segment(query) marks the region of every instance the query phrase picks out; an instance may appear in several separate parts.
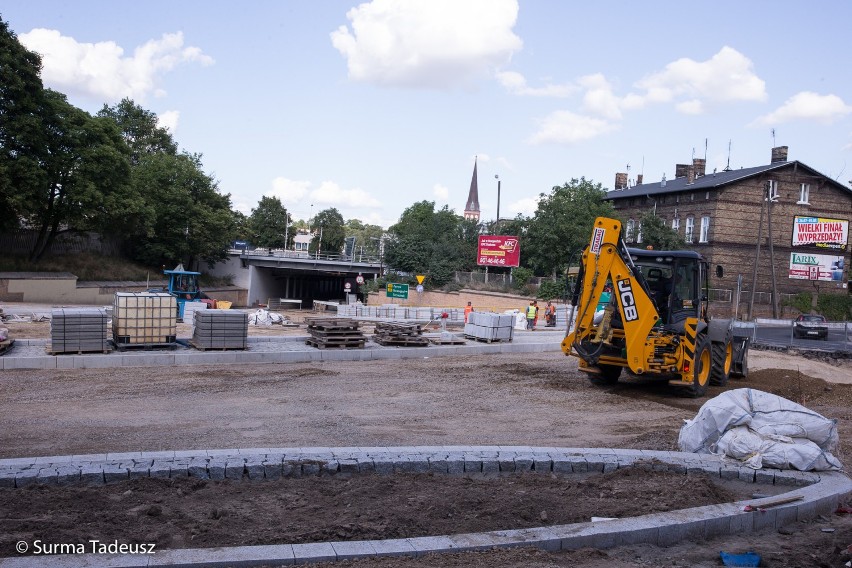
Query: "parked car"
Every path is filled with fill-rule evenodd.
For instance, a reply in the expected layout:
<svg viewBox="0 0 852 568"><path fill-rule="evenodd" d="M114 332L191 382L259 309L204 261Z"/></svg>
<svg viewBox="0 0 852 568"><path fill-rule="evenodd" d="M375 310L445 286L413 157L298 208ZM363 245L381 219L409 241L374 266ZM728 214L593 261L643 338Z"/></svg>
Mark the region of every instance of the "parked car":
<svg viewBox="0 0 852 568"><path fill-rule="evenodd" d="M827 340L828 332L827 322L825 317L821 315L802 314L798 316L794 323L793 333L794 337L800 338L819 339Z"/></svg>

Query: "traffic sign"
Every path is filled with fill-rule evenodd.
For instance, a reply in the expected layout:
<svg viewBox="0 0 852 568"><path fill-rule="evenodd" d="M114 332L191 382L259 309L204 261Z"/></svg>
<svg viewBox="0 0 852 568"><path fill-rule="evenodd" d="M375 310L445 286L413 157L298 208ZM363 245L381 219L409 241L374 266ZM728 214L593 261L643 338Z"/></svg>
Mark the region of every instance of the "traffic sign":
<svg viewBox="0 0 852 568"><path fill-rule="evenodd" d="M422 284L425 278L425 275L416 275L416 277L418 284Z"/></svg>
<svg viewBox="0 0 852 568"><path fill-rule="evenodd" d="M359 286L360 285L364 284L364 278L363 276L359 274L356 278L356 282Z"/></svg>
<svg viewBox="0 0 852 568"><path fill-rule="evenodd" d="M409 288L409 284L387 283L386 296L389 298L408 299Z"/></svg>
<svg viewBox="0 0 852 568"><path fill-rule="evenodd" d="M424 288L422 284L418 284L416 288L416 291L420 294L422 294L424 292Z"/></svg>

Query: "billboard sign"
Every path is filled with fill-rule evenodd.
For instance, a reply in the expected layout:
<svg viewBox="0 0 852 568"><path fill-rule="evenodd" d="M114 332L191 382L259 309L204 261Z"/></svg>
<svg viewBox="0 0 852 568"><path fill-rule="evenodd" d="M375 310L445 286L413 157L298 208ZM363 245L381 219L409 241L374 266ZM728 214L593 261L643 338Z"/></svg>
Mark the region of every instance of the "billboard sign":
<svg viewBox="0 0 852 568"><path fill-rule="evenodd" d="M514 236L490 235L479 235L479 241L477 259L477 265L483 266L518 267L520 258L519 242L518 237Z"/></svg>
<svg viewBox="0 0 852 568"><path fill-rule="evenodd" d="M791 255L789 273L789 279L795 279L821 281L827 281L844 282L844 257L827 255L793 252Z"/></svg>
<svg viewBox="0 0 852 568"><path fill-rule="evenodd" d="M846 250L848 237L848 220L843 220L818 217L795 216L794 221L792 239L792 246L813 246L830 249Z"/></svg>

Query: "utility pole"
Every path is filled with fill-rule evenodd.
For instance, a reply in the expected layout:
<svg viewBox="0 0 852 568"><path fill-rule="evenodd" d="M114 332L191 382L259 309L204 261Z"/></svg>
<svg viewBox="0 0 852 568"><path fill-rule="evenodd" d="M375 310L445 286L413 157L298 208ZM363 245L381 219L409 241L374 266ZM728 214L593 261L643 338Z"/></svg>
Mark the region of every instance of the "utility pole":
<svg viewBox="0 0 852 568"><path fill-rule="evenodd" d="M748 320L752 322L753 309L756 290L757 278L757 273L760 255L760 250L762 237L763 217L764 207L768 194L765 187L761 197L762 198L757 242L755 259L754 263L750 297L748 313Z"/></svg>
<svg viewBox="0 0 852 568"><path fill-rule="evenodd" d="M775 261L773 244L772 223L772 197L769 191L767 191L767 219L770 263L771 269L772 282L771 299L774 319L778 319L778 302L777 285Z"/></svg>

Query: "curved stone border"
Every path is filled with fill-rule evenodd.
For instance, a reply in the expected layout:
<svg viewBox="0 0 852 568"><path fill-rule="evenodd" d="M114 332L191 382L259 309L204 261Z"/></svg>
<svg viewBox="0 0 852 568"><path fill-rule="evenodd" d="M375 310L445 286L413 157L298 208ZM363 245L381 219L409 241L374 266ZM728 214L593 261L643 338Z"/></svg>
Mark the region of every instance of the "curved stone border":
<svg viewBox="0 0 852 568"><path fill-rule="evenodd" d="M788 470L753 470L719 456L675 452L594 448L560 448L517 446L423 446L419 447L279 448L150 452L0 459L0 487L24 487L33 483L62 484L80 483L100 484L141 477L189 477L244 480L358 473L443 473L448 474L518 472L554 473L607 472L628 466L684 473L702 472L725 479L789 486L801 500L761 511L744 512L744 505L759 506L777 498L756 499L607 521L477 533L387 540L331 542L204 549L165 550L150 556L77 555L60 557L62 567L87 566L218 566L304 563L392 555L419 555L435 552L482 550L498 547L535 546L552 552L587 547L603 548L642 543L667 546L689 538L703 539L728 534L740 534L805 520L833 512L841 499L852 493L852 480L840 472L803 472ZM0 568L56 565L57 557L0 558Z"/></svg>

